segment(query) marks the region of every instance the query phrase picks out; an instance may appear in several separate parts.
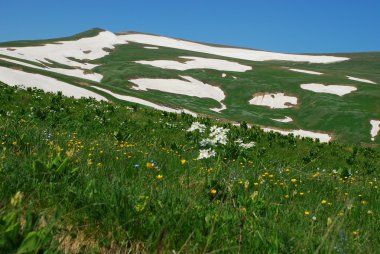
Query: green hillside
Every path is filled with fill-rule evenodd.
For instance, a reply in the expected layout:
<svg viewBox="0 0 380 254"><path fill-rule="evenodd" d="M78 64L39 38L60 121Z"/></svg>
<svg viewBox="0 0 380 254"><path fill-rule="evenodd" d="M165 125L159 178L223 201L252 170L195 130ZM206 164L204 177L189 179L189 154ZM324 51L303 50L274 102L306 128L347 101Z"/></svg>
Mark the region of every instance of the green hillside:
<svg viewBox="0 0 380 254"><path fill-rule="evenodd" d="M202 115L237 122L245 121L250 124L286 130L295 130L299 129L330 134L333 140L347 144L353 144L374 147L379 147L380 141L378 137L371 141L371 129L370 120L380 120L380 52L366 53L334 54L334 56L350 57L349 61L325 64L317 64L283 61L250 61L164 47L153 50L144 48L144 44L129 42L128 44L116 45L114 49L104 48L109 54L103 57L93 60L70 59L79 63L86 63L99 65L93 69L84 71L90 73L97 73L103 76L102 80L98 82L26 66L6 60L11 59L41 67L41 63L23 59L21 54L16 58L0 54L0 66L8 67L33 73L39 73L75 85L80 86L103 95L109 99L122 104L127 103L88 86L90 85L107 89L121 95L130 95L173 108L187 109ZM210 98L201 98L154 90L141 91L132 89L135 85L128 80L139 78L174 79L182 79L178 76L189 76L199 81L221 88L227 97L223 101L227 108L219 113L209 110L220 106L219 102ZM144 60L173 60L181 62L185 61L181 56L188 56L226 60L252 67L252 70L244 72L232 72L207 69L194 69L182 71L160 68L134 62ZM281 109L275 109L263 106L250 105L249 101L254 95L265 93L284 93L298 98L298 103L296 107ZM335 85L354 86L357 90L343 96L325 93L318 93L301 89L300 84L317 83L328 85ZM95 36L104 30L95 29L67 38L43 41L1 43L0 47L12 47L35 46L44 43L55 43L59 41L75 40ZM44 66L73 70L72 66L50 61ZM322 75L313 75L289 71L289 67L324 73ZM347 75L370 80L378 84L370 84L347 79ZM284 123L272 120L286 117L292 117L292 122ZM222 73L227 74L223 79Z"/></svg>
<svg viewBox="0 0 380 254"><path fill-rule="evenodd" d="M239 128L223 120L161 112L130 104L99 102L92 99L77 100L32 89L21 90L0 83L0 253L7 253L94 253L252 253L252 249L259 253L377 253L380 242L378 237L379 219L379 184L380 154L371 148L331 143L325 144L272 133L265 133L257 127L248 128L244 122ZM217 140L215 145L200 145L205 138ZM199 159L200 150L207 150L212 157ZM110 66L106 65L98 68L105 73ZM127 45L132 48L138 53L138 45Z"/></svg>

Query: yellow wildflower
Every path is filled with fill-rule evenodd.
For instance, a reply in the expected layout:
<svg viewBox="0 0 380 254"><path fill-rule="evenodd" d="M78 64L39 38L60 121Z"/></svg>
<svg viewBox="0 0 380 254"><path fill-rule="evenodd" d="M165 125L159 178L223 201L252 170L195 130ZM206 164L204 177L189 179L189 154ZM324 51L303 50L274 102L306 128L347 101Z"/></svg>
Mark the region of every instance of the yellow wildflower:
<svg viewBox="0 0 380 254"><path fill-rule="evenodd" d="M188 162L184 159L181 159L180 161L181 165L184 165Z"/></svg>
<svg viewBox="0 0 380 254"><path fill-rule="evenodd" d="M153 169L154 167L154 163L148 162L147 161L146 166L148 169Z"/></svg>
<svg viewBox="0 0 380 254"><path fill-rule="evenodd" d="M213 196L214 195L217 193L217 190L213 188L213 189L210 190L210 192Z"/></svg>
<svg viewBox="0 0 380 254"><path fill-rule="evenodd" d="M326 200L322 200L321 203L323 205L327 203L327 201Z"/></svg>
<svg viewBox="0 0 380 254"><path fill-rule="evenodd" d="M163 175L160 174L156 176L156 179L160 181L161 180L163 179Z"/></svg>
<svg viewBox="0 0 380 254"><path fill-rule="evenodd" d="M310 215L310 212L309 211L305 211L304 214L306 215Z"/></svg>

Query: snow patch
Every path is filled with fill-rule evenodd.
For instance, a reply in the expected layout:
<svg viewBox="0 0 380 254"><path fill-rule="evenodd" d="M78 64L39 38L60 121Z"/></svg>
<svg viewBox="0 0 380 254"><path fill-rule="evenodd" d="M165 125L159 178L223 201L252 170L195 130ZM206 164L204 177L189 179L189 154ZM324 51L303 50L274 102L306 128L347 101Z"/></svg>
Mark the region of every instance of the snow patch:
<svg viewBox="0 0 380 254"><path fill-rule="evenodd" d="M302 89L312 91L318 93L326 93L333 94L341 96L345 95L357 90L357 88L353 86L333 85L326 85L314 83L309 83L311 84L301 84L301 87Z"/></svg>
<svg viewBox="0 0 380 254"><path fill-rule="evenodd" d="M287 123L291 122L294 120L290 117L286 116L285 118L279 119L271 119L278 122Z"/></svg>
<svg viewBox="0 0 380 254"><path fill-rule="evenodd" d="M342 57L326 56L301 55L278 53L261 51L249 49L210 46L198 43L165 37L152 35L140 34L126 34L122 35L119 35L119 39L127 41L145 44L179 49L210 54L252 61L264 61L275 60L299 62L322 63L331 63L349 60L349 58Z"/></svg>
<svg viewBox="0 0 380 254"><path fill-rule="evenodd" d="M200 98L210 98L220 102L224 100L225 96L224 92L218 87L207 84L197 80L189 76L179 76L185 80L175 79L154 79L144 78L128 80L137 86L132 87L132 89L146 91L149 89L162 91L163 92L199 97Z"/></svg>
<svg viewBox="0 0 380 254"><path fill-rule="evenodd" d="M222 78L224 78L228 75L226 73L222 73Z"/></svg>
<svg viewBox="0 0 380 254"><path fill-rule="evenodd" d="M253 97L254 98L249 101L250 104L260 106L266 106L272 108L281 108L279 109L286 108L290 108L296 105L298 100L297 97L289 96L287 96L283 93L273 93L271 94L258 94Z"/></svg>
<svg viewBox="0 0 380 254"><path fill-rule="evenodd" d="M301 130L292 130L288 131L270 128L261 128L266 132L275 132L285 135L293 134L294 136L305 137L311 138L315 140L315 139L319 139L320 141L325 143L330 141L331 140L331 136L327 134L323 133L308 131L300 129Z"/></svg>
<svg viewBox="0 0 380 254"><path fill-rule="evenodd" d="M223 60L217 59L213 59L198 57L193 57L181 56L180 58L190 60L183 63L183 62L168 60L164 60L142 61L134 61L137 63L148 65L165 69L171 69L178 70L182 71L192 69L212 69L222 71L227 71L244 72L252 69L252 67L234 62Z"/></svg>
<svg viewBox="0 0 380 254"><path fill-rule="evenodd" d="M83 88L79 87L60 81L56 79L38 74L30 73L25 72L18 70L2 67L0 67L0 81L6 84L11 85L17 85L27 87L36 87L43 90L47 92L51 92L56 93L61 91L63 95L68 96L73 96L74 98L89 97L95 98L97 100L103 100L107 101L106 98L98 94Z"/></svg>
<svg viewBox="0 0 380 254"><path fill-rule="evenodd" d="M71 60L69 58L74 58L80 60L92 60L102 58L110 53L104 50L106 48L113 49L115 44L127 44L124 40L119 39L113 32L104 31L93 37L83 38L73 41L61 41L43 45L42 46L20 47L12 47L10 51L9 48L0 48L0 54L21 59L27 60L38 63L46 63L50 60L65 65L86 70L91 70L98 65ZM48 70L68 75L78 76L83 78L90 79L97 81L102 78L100 76L84 74L83 70L69 70L58 68L47 68Z"/></svg>
<svg viewBox="0 0 380 254"><path fill-rule="evenodd" d="M183 112L191 115L197 118L197 114L188 110L184 109L181 110L168 107L156 104L146 100L131 96L117 94L110 91L109 90L94 86L91 86L91 87L104 92L116 98L121 100L135 103L147 106L162 111L177 113L181 113Z"/></svg>
<svg viewBox="0 0 380 254"><path fill-rule="evenodd" d="M152 49L156 50L160 48L157 47L147 46L144 46L145 49Z"/></svg>
<svg viewBox="0 0 380 254"><path fill-rule="evenodd" d="M90 80L98 82L100 82L103 77L101 74L95 73L85 73L87 72L79 69L72 69L56 68L45 66L47 67L42 67L30 64L24 62L6 58L1 58L0 56L0 59L5 61L14 63L20 65L32 68L48 71L66 75Z"/></svg>
<svg viewBox="0 0 380 254"><path fill-rule="evenodd" d="M319 72L305 70L299 69L288 69L291 71L303 73L315 75L323 75L323 73Z"/></svg>
<svg viewBox="0 0 380 254"><path fill-rule="evenodd" d="M374 84L378 84L374 82L366 79L363 79L350 76L345 76L350 80L352 80L365 83Z"/></svg>
<svg viewBox="0 0 380 254"><path fill-rule="evenodd" d="M374 141L376 136L377 136L380 130L380 120L371 120L370 123L372 125L371 134L371 140Z"/></svg>

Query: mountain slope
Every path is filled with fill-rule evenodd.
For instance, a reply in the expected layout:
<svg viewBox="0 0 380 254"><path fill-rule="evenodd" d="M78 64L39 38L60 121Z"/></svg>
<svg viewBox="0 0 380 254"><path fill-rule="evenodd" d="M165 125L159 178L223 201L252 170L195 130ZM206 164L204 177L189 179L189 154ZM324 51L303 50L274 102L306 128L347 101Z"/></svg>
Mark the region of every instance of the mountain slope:
<svg viewBox="0 0 380 254"><path fill-rule="evenodd" d="M298 55L274 53L254 50L224 47L137 33L124 33L116 34L98 29L69 38L44 41L0 44L0 65L6 68L14 68L25 72L41 74L75 86L79 86L106 98L121 103L135 102L173 112L184 111L239 122L243 121L263 126L267 131L271 130L318 138L324 141L336 140L344 142L376 146L380 144L377 132L377 122L380 118L380 52L368 53L325 55ZM8 84L23 84L14 77L14 72L3 70L0 80ZM29 78L24 84L39 86L38 79ZM70 96L72 91L68 89Z"/></svg>

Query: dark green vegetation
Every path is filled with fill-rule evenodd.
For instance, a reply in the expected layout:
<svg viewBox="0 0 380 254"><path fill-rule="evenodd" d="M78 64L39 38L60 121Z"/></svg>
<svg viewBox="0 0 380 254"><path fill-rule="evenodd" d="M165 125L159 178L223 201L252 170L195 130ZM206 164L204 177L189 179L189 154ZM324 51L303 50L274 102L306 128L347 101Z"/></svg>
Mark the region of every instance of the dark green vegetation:
<svg viewBox="0 0 380 254"><path fill-rule="evenodd" d="M0 66L21 68L25 71L38 73L95 91L119 103L123 102L87 86L88 84L106 88L116 93L134 96L171 107L188 109L203 115L236 121L244 121L255 124L289 130L298 129L328 133L336 140L343 143L367 146L378 148L380 143L380 137L371 142L370 133L371 129L370 120L379 120L380 112L380 52L366 53L340 54L333 55L348 57L352 60L330 64L314 64L279 61L254 62L221 57L213 55L162 47L157 50L144 49L142 44L130 43L123 45L119 45L105 57L88 62L101 65L92 70L103 75L103 80L99 83L32 68L26 67L0 60ZM224 102L228 108L220 114L216 113L209 109L221 106L217 101L210 99L204 99L153 90L143 91L137 91L130 88L134 85L128 80L135 78L165 78L180 79L179 75L187 75L206 83L220 87L226 95ZM168 60L185 61L178 56L193 56L222 59L228 60L251 66L253 70L241 73L237 72L225 72L228 77L222 78L221 71L206 69L181 71L162 69L133 62L140 60ZM271 109L267 107L250 105L248 101L257 93L274 93L283 92L288 95L297 97L299 105L295 108L283 109ZM358 90L342 97L332 94L316 93L301 89L299 84L318 83L329 85L348 85L355 86ZM84 37L94 36L103 30L95 29L70 37L60 39L30 42L13 42L9 44L0 44L0 47L13 46L40 45L48 42L53 43L60 40L73 40ZM321 72L325 74L320 76L288 71L288 67ZM378 85L369 84L348 80L346 75L372 80ZM272 120L286 117L292 117L294 121L289 123L283 123ZM51 67L67 68L71 67L56 63L52 63Z"/></svg>
<svg viewBox="0 0 380 254"><path fill-rule="evenodd" d="M175 253L316 253L377 253L380 242L378 231L380 226L379 184L380 154L372 149L334 143L322 144L303 139L263 132L257 128L236 127L224 122L217 123L208 118L195 119L190 116L164 113L133 105L129 107L86 99L76 100L35 90L22 90L0 85L0 253L11 253L20 248L19 253L31 252L36 253L38 249L71 253L115 253L119 252L142 253L146 252ZM227 144L216 147L217 156L198 161L200 133L186 131L195 120L210 126L217 124L229 129ZM239 148L234 141L239 138L247 142L256 141L256 146L249 149Z"/></svg>

